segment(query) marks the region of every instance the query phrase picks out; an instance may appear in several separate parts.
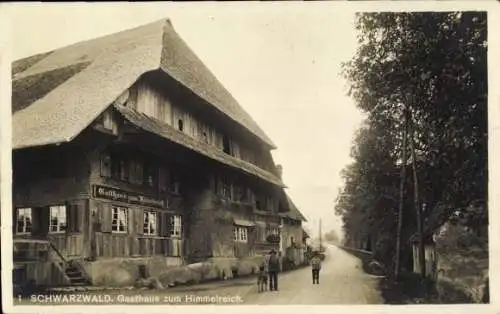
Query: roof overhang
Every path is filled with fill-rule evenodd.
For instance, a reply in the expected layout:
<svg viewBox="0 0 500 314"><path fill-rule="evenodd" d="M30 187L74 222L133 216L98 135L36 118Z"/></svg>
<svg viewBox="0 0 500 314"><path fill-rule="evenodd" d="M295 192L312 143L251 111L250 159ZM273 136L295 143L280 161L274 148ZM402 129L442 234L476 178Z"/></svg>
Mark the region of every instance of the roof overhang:
<svg viewBox="0 0 500 314"><path fill-rule="evenodd" d="M253 227L256 225L254 222L247 220L235 219L234 218L233 223L238 226Z"/></svg>
<svg viewBox="0 0 500 314"><path fill-rule="evenodd" d="M147 132L151 133L196 152L220 163L245 172L253 176L255 176L267 182L282 188L286 187L280 179L273 174L267 171L247 162L229 155L211 145L197 140L177 130L171 126L149 117L144 114L123 106L115 105L115 107L125 120L137 127Z"/></svg>

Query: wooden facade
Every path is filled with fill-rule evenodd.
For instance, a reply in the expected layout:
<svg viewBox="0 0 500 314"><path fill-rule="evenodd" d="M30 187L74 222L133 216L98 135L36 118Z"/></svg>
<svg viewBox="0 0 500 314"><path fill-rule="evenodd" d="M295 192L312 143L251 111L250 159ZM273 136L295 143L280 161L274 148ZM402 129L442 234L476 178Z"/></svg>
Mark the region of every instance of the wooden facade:
<svg viewBox="0 0 500 314"><path fill-rule="evenodd" d="M19 150L13 152L14 168L13 194L14 210L14 237L18 239L38 239L50 242L62 259L95 261L100 259L123 258L166 257L179 259L181 263L212 257L234 257L241 258L254 256L279 246L265 242L267 236L279 222L277 214L280 209L279 188L245 173L199 156L195 152L129 125L110 107L74 141L64 145ZM127 106L225 152L235 158L252 163L263 169L273 166L269 151L264 154L261 147L244 138L228 138L225 134L232 134L230 130L217 129L216 125L188 106L179 106L179 99L168 97L143 78L114 101L114 105ZM50 266L42 272L47 276L55 272Z"/></svg>

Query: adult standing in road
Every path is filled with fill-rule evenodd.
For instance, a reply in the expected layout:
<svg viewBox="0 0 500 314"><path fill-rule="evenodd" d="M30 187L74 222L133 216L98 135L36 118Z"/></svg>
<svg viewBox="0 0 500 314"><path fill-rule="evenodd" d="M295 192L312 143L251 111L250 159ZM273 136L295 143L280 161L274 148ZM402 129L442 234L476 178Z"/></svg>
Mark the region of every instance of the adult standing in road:
<svg viewBox="0 0 500 314"><path fill-rule="evenodd" d="M275 250L273 249L272 248L270 255L268 264L269 280L270 291L277 291L278 289L278 274L280 266L279 265L279 259Z"/></svg>
<svg viewBox="0 0 500 314"><path fill-rule="evenodd" d="M321 269L321 260L319 252L314 252L314 255L311 261L312 274L313 284L319 284L319 273Z"/></svg>

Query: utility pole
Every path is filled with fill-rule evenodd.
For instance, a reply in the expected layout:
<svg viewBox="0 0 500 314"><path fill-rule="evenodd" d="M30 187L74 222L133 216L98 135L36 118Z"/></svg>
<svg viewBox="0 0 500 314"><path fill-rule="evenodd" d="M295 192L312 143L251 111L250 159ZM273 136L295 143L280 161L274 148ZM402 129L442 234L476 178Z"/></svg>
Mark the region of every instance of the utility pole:
<svg viewBox="0 0 500 314"><path fill-rule="evenodd" d="M401 251L401 237L403 218L402 220L404 201L404 192L406 177L407 150L407 144L408 122L408 113L407 104L404 104L403 112L404 116L403 138L402 141L402 152L401 173L400 188L399 201L398 216L396 252L395 269L395 275L396 279L399 278L400 267Z"/></svg>
<svg viewBox="0 0 500 314"><path fill-rule="evenodd" d="M425 254L424 239L422 221L422 214L419 200L418 177L417 177L415 149L413 134L414 131L413 122L411 122L411 129L410 146L412 162L414 190L414 205L416 213L417 225L418 247L419 260L421 275L424 280L426 276Z"/></svg>

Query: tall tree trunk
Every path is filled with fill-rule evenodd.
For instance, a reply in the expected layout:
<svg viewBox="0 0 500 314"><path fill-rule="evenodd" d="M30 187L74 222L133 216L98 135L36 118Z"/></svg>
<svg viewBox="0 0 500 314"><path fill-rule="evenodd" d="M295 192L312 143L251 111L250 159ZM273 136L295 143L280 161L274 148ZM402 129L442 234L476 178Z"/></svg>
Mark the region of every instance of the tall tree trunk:
<svg viewBox="0 0 500 314"><path fill-rule="evenodd" d="M423 228L422 221L422 216L420 204L419 200L418 177L417 177L415 148L413 135L413 123L411 123L410 131L411 135L409 139L410 143L411 157L412 161L414 193L414 207L416 212L417 226L418 246L419 258L420 270L423 278L425 278L426 274L425 256Z"/></svg>
<svg viewBox="0 0 500 314"><path fill-rule="evenodd" d="M400 271L401 251L401 234L403 222L404 191L406 178L407 147L408 120L407 105L405 103L404 114L404 126L403 130L402 151L401 176L400 187L399 202L398 215L397 238L396 249L395 272L395 277L399 278Z"/></svg>

